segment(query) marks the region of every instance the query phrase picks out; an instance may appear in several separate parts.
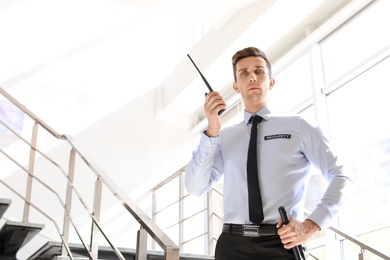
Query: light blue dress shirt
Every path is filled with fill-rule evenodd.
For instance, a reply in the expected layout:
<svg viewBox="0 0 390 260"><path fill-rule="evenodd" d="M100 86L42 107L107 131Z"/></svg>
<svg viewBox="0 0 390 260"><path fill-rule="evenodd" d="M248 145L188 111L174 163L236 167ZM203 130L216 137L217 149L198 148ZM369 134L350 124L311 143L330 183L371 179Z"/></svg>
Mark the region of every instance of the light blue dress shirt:
<svg viewBox="0 0 390 260"><path fill-rule="evenodd" d="M328 184L321 200L312 212L308 218L317 223L322 229L328 226L330 221L338 212L346 186L350 179L343 173L343 167L338 158L330 149L329 144L319 127L311 124L299 115L281 115L271 113L268 107L264 107L256 113L263 118L258 127L258 152L259 182L263 203L263 209L265 217L263 223L276 223L279 217L278 206L285 206L288 214L299 220L304 221L304 197L306 193L309 176L308 172L311 164L317 167L321 172ZM222 129L217 138L209 138L203 132L198 149L193 152L193 156L186 168L185 179L185 185L188 192L194 195L200 195L206 192L224 175L224 189L223 193L224 207L223 223L249 224L247 180L246 173L246 165L251 126L248 122L252 114L244 111L244 122Z"/></svg>

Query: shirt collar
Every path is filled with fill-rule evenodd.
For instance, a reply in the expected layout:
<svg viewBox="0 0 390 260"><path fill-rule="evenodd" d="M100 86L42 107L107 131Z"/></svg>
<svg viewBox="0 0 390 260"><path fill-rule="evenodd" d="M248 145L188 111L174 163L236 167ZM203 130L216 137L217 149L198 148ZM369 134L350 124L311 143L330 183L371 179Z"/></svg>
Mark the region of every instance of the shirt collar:
<svg viewBox="0 0 390 260"><path fill-rule="evenodd" d="M271 116L271 112L267 105L263 107L263 108L256 112L256 114L263 118L263 119L268 121ZM244 121L246 125L248 125L251 118L253 114L248 112L244 110Z"/></svg>

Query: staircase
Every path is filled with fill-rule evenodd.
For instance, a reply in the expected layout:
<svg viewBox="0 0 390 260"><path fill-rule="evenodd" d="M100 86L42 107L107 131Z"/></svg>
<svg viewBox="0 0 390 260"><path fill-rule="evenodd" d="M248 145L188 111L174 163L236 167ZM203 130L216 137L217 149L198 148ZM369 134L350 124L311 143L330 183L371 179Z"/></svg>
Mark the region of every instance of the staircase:
<svg viewBox="0 0 390 260"><path fill-rule="evenodd" d="M11 260L17 259L16 256L20 248L24 246L44 228L44 225L30 223L9 221L7 220L3 225L0 230L0 259L4 260L13 259ZM1 219L11 203L11 200L7 199L0 199L0 217Z"/></svg>
<svg viewBox="0 0 390 260"><path fill-rule="evenodd" d="M35 253L29 257L29 260L67 260L71 258L65 256L61 256L61 243L52 241L47 243L43 246ZM68 244L74 256L74 260L89 260L88 254L83 246L75 244ZM119 259L110 247L101 246L99 249L99 259ZM214 257L205 255L201 255L185 254L181 253L179 260L213 260ZM147 255L145 260L161 260L165 259L164 252L160 251L147 251ZM136 253L136 249L120 248L119 249L126 260L130 260L137 259Z"/></svg>
<svg viewBox="0 0 390 260"><path fill-rule="evenodd" d="M23 255L23 260L44 259L119 259L123 260L130 259L144 260L151 259L180 260L201 259L213 259L207 257L187 256L180 253L180 248L175 243L156 223L151 217L147 214L104 172L75 144L71 136L59 134L37 116L0 87L0 94L22 111L25 117L32 121L32 129L29 141L0 117L0 123L16 138L15 147L0 147L0 157L5 163L0 162L1 173L10 173L6 178L0 177L0 191L6 190L18 199L25 205L23 213L23 223L6 221L0 233L0 260L17 259L16 254ZM135 251L125 249L120 251L116 244L120 242L115 235L109 235L110 228L105 221L101 221L102 213L118 205L117 214L123 214L129 224L134 219L140 228L137 233L136 247ZM61 143L64 147L59 156L53 156L49 151L53 152L50 147L43 145L45 151L41 150L41 146L37 146L38 131L44 131L43 137L44 143L57 146ZM33 242L29 247L25 245L40 232L44 233L45 244L39 249L33 248ZM147 250L147 234L151 237L156 245L163 249L161 253ZM26 223L30 217L30 209L34 210L35 221L46 224L42 225ZM2 216L9 207L11 200L3 199L1 204ZM26 185L21 193L19 185L25 181ZM101 243L108 244L110 248L102 248ZM10 198L7 192L0 196ZM37 236L35 242L44 237ZM25 156L20 156L23 149ZM126 228L125 232L133 233ZM21 173L16 178L15 173ZM75 241L76 245L69 242ZM77 164L79 170L75 170Z"/></svg>
<svg viewBox="0 0 390 260"><path fill-rule="evenodd" d="M44 227L44 225L38 224L19 222L10 221L6 220L0 230L0 260L13 260L18 259L17 256L18 251L36 236ZM61 256L61 252L62 244L59 242L49 241L30 256L27 258L30 260L67 260L71 258L65 256ZM88 260L89 258L88 253L82 245L74 244L68 244L73 254L73 259L78 260ZM109 247L100 246L99 249L99 259L118 259L114 251ZM215 259L211 256L199 255L181 254L179 260L210 260ZM146 260L161 260L165 259L163 251L148 251ZM136 259L136 249L131 249L121 248L120 250L125 259ZM4 199L0 198L0 218L2 218L12 201L9 199Z"/></svg>

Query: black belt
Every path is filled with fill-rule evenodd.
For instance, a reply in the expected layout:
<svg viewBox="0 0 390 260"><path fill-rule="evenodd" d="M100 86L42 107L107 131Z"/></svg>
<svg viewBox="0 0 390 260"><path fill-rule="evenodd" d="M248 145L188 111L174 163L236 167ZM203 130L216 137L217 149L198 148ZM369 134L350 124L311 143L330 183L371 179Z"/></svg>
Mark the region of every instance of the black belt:
<svg viewBox="0 0 390 260"><path fill-rule="evenodd" d="M254 225L246 225L228 224L224 224L222 230L223 233L226 233L230 235L238 235L252 237L266 236L277 235L277 230L276 225L272 224L261 224L260 226Z"/></svg>

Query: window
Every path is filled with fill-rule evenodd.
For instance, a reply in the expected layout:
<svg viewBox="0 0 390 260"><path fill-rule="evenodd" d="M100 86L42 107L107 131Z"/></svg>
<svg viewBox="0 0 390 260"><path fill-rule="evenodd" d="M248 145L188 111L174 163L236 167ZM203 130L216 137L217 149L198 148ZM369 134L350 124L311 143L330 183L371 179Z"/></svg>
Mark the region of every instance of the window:
<svg viewBox="0 0 390 260"><path fill-rule="evenodd" d="M335 80L343 74L352 69L383 48L390 44L390 33L385 33L388 31L387 26L390 22L390 17L388 13L390 9L390 1L374 1L372 6L357 16L327 39L321 43L325 80L326 83L330 83Z"/></svg>
<svg viewBox="0 0 390 260"><path fill-rule="evenodd" d="M388 245L390 229L383 213L383 209L390 208L390 125L387 118L390 107L388 100L390 93L390 80L384 72L390 70L390 58L387 59L328 96L329 116L332 140L346 157L346 165L354 180L354 192L345 205L340 218L341 225L349 230L354 231L366 241L384 252L390 253ZM348 243L346 247L346 253L350 253L349 259L356 257L356 248L352 250L355 246Z"/></svg>

